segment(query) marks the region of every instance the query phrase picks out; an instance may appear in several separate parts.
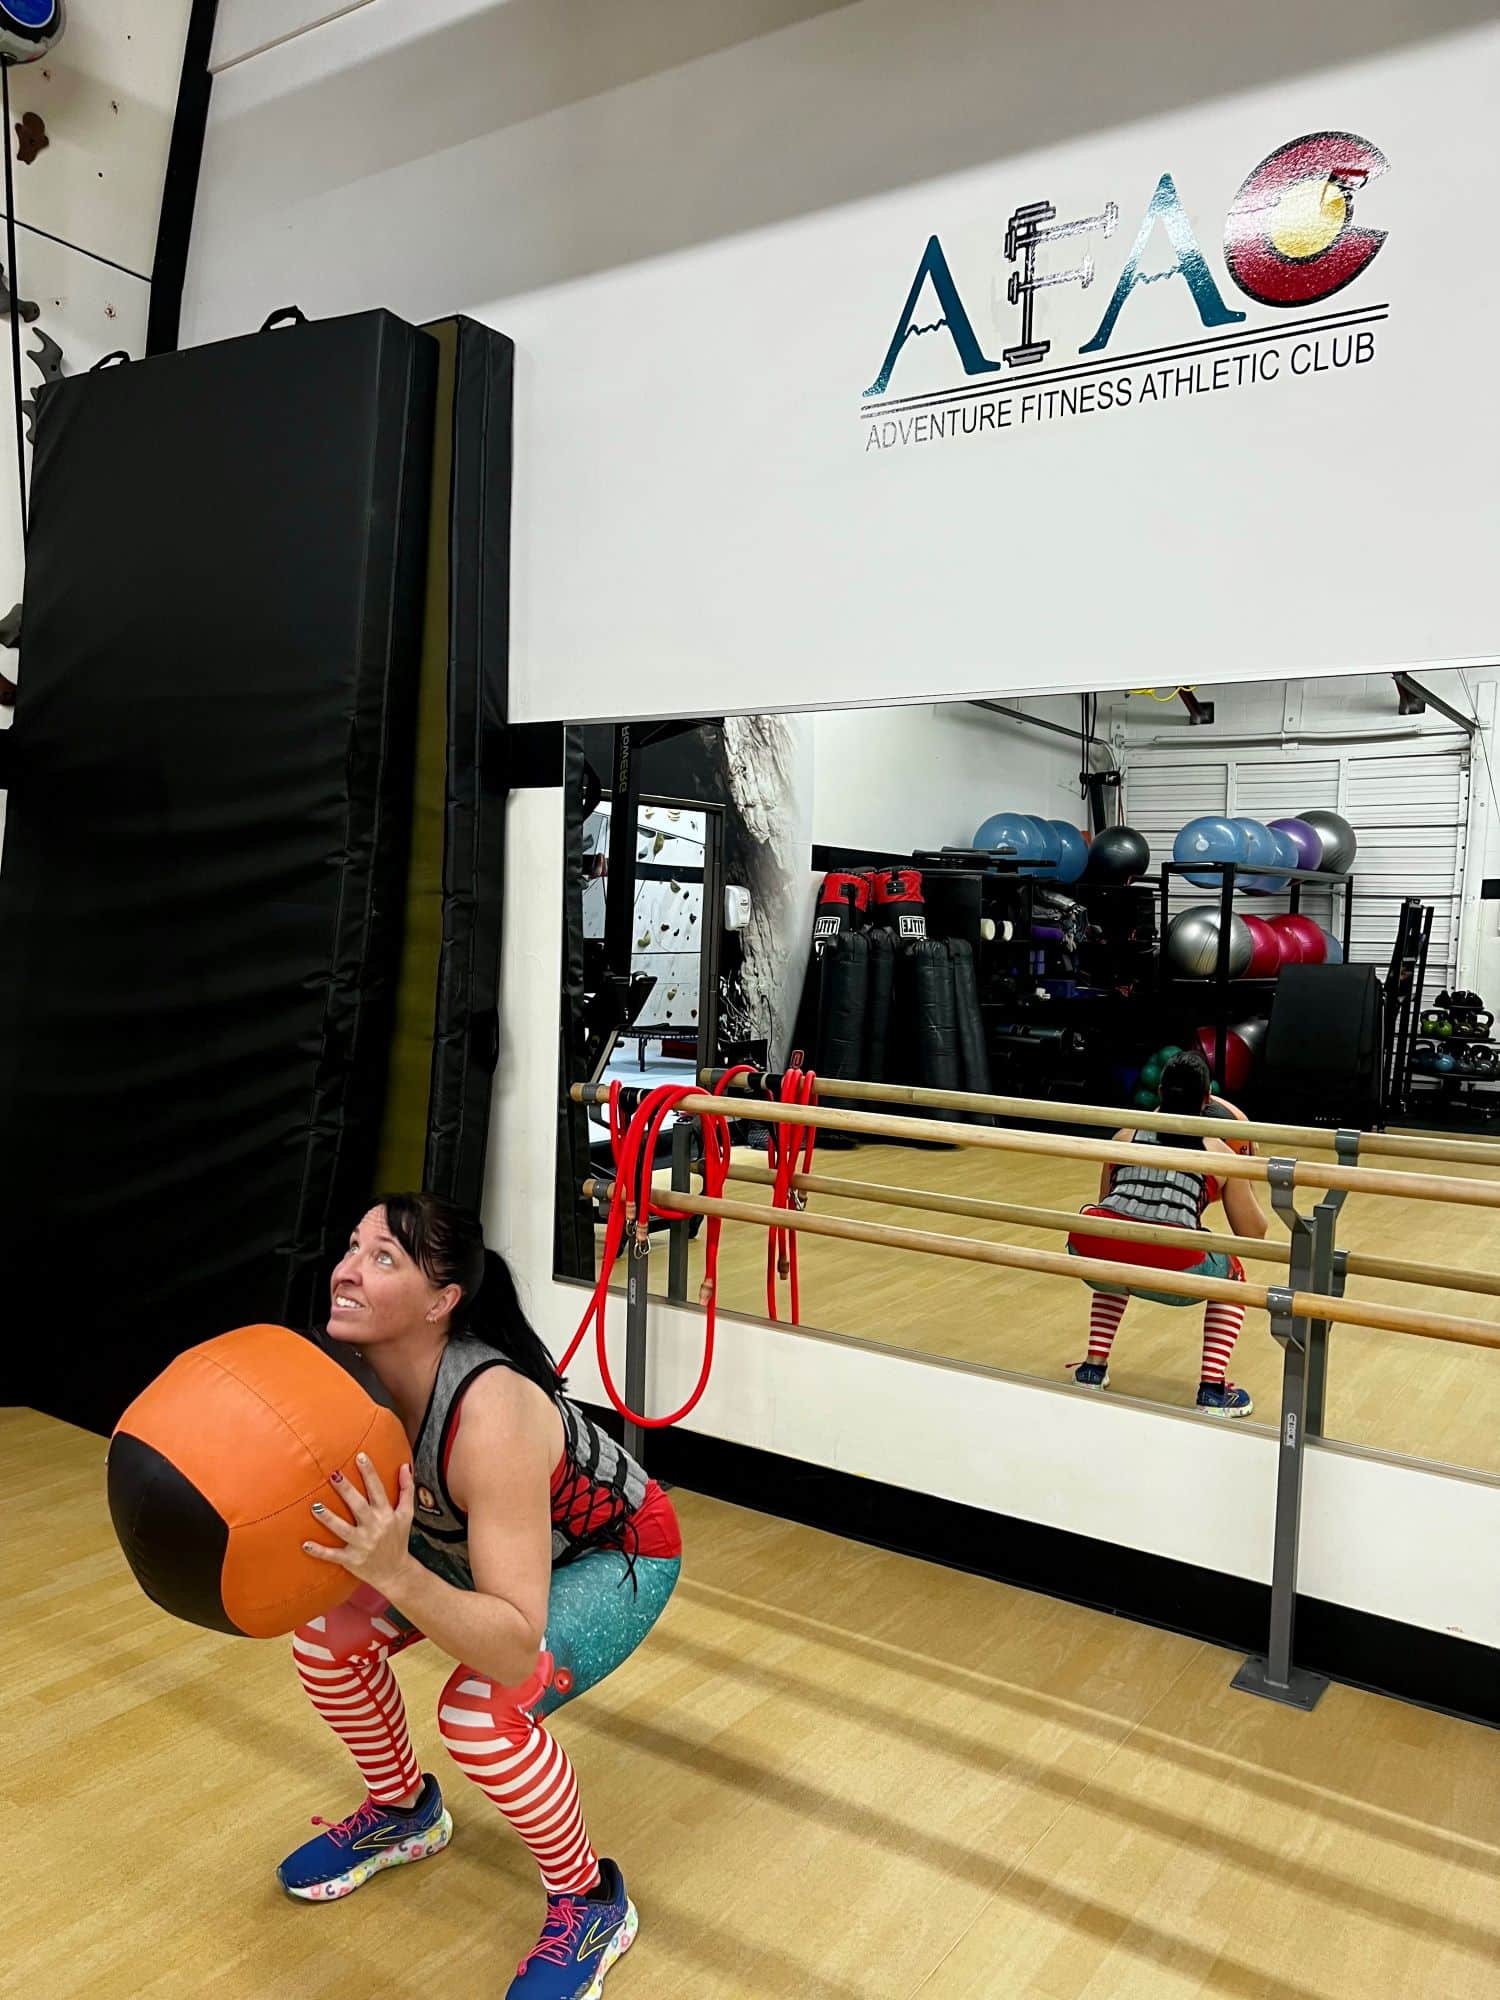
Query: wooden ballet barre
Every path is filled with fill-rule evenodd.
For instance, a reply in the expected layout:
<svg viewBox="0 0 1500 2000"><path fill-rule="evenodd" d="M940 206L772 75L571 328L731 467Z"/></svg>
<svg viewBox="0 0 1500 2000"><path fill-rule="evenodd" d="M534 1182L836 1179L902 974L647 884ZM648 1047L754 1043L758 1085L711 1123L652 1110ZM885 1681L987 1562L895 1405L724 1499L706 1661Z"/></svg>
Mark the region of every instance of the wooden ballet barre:
<svg viewBox="0 0 1500 2000"><path fill-rule="evenodd" d="M976 1219L1118 1239L1180 1247L1186 1238L1197 1248L1287 1265L1290 1261L1290 1244L1115 1218L931 1192L920 1189L813 1174L793 1175L791 1186L798 1193L861 1201L889 1207L911 1207ZM752 1164L734 1164L727 1171L728 1180L774 1187L778 1178L772 1170Z"/></svg>
<svg viewBox="0 0 1500 2000"><path fill-rule="evenodd" d="M729 1220L954 1259L1069 1278L1079 1282L1165 1292L1196 1301L1235 1304L1272 1312L1271 1289L1247 1280L1218 1279L974 1239L749 1203L718 1200L674 1190L663 1197L662 1206L670 1211ZM1287 1316L1500 1349L1500 1326L1477 1320L1300 1291L1283 1292ZM581 1183L584 1196L603 1201L613 1199L614 1182L590 1176Z"/></svg>
<svg viewBox="0 0 1500 2000"><path fill-rule="evenodd" d="M1104 1164L1129 1162L1202 1174L1205 1170L1204 1151L1107 1141L874 1113L846 1111L821 1105L803 1107L756 1099L753 1106L755 1123L808 1126L861 1136L1078 1159ZM1486 1208L1500 1208L1500 1183L1444 1176L1294 1161L1291 1185L1322 1191L1360 1192ZM1210 1172L1217 1179L1241 1178L1266 1183L1271 1179L1267 1160L1228 1152L1212 1154ZM678 1116L726 1117L727 1099L706 1094L686 1095L673 1106ZM575 1083L570 1092L573 1102L588 1105L609 1101L609 1086ZM1245 1127L1209 1120L1213 1137L1243 1133Z"/></svg>
<svg viewBox="0 0 1500 2000"><path fill-rule="evenodd" d="M818 1079L819 1090L829 1100L900 1104L926 1109L982 1113L1054 1123L1096 1125L1113 1130L1134 1129L1204 1137L1239 1138L1284 1149L1334 1150L1335 1130L1116 1107L1067 1104L1061 1102L827 1077ZM1442 1137L1358 1131L1359 1154L1500 1166L1500 1143L1452 1141ZM738 1078L726 1086L732 1094L751 1098L758 1110L765 1101L746 1085L752 1079ZM727 1073L721 1068L703 1069L698 1080L707 1088L714 1088Z"/></svg>
<svg viewBox="0 0 1500 2000"><path fill-rule="evenodd" d="M1132 1221L1125 1219L943 1194L915 1188L812 1174L794 1176L791 1185L798 1192L896 1207L913 1207L978 1219L1179 1248L1186 1238L1195 1248L1289 1266L1291 1254L1289 1242ZM1353 1251L1344 1254L1347 1275L1500 1297L1500 1273L1448 1270L1438 1265L1401 1261ZM777 1177L769 1168L738 1163L728 1168L728 1180L774 1187Z"/></svg>

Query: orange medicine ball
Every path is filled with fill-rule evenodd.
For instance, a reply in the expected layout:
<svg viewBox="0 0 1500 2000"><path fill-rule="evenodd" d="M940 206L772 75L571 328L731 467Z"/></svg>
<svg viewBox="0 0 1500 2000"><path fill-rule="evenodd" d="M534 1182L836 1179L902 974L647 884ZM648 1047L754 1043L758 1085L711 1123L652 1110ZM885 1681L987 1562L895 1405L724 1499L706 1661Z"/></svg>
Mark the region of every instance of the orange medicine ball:
<svg viewBox="0 0 1500 2000"><path fill-rule="evenodd" d="M1243 1111L1224 1098L1210 1097L1205 1116L1248 1122ZM1225 1134L1224 1141L1232 1151L1244 1155L1255 1155L1254 1142L1248 1138L1240 1138Z"/></svg>
<svg viewBox="0 0 1500 2000"><path fill-rule="evenodd" d="M305 1553L306 1539L337 1545L332 1531L320 1531L309 1510L319 1498L347 1516L329 1479L334 1470L355 1481L357 1452L367 1453L394 1502L399 1468L410 1460L409 1443L395 1414L375 1403L351 1376L310 1341L284 1328L259 1324L224 1334L182 1354L126 1409L111 1439L106 1480L112 1521L126 1558L146 1595L171 1614L217 1631L254 1637L280 1636L346 1599L358 1584L349 1572Z"/></svg>

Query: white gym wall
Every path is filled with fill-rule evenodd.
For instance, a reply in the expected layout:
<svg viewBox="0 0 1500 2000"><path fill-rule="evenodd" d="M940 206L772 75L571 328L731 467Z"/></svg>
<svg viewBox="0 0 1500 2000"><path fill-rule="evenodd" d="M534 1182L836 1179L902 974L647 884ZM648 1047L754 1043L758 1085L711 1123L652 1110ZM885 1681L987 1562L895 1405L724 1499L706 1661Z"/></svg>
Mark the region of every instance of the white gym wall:
<svg viewBox="0 0 1500 2000"><path fill-rule="evenodd" d="M603 45L587 29L598 9L379 0L234 65L217 79L189 286L189 321L202 337L243 329L290 299L317 315L381 301L417 318L460 307L501 318L520 345L513 708L519 719L620 713L671 714L704 675L731 706L847 706L921 695L1112 685L1259 674L1270 656L1288 674L1492 657L1493 375L1480 358L1500 275L1471 249L1472 215L1452 190L1486 183L1497 33L1481 0L1344 0L1316 11L1278 0L1245 24L1170 0L1141 13L1076 0L1019 15L975 0L867 0L830 9L740 0L617 0ZM1115 231L1049 250L1044 271L1093 254L1097 281L1042 293L1037 330L1074 364L1100 323L1154 189L1169 174L1227 310L1296 329L1239 293L1224 271L1224 219L1243 177L1289 139L1328 129L1361 135L1390 163L1356 195L1357 227L1387 232L1373 263L1319 310L1370 314L1371 361L1333 369L1330 353L1281 348L1278 380L1149 401L1140 370L1132 408L1024 424L1019 397L1007 430L871 450L866 402L929 237L939 236L981 345L991 359L1017 336L1001 247L1008 215L1041 198L1071 219L1118 207ZM1134 290L1108 348L1137 354L1207 337L1182 277ZM972 386L941 330L907 342L885 400ZM1140 268L1156 275L1173 260L1158 226ZM925 286L917 323L943 317Z"/></svg>
<svg viewBox="0 0 1500 2000"><path fill-rule="evenodd" d="M859 847L900 853L919 848L968 845L982 822L998 810L1029 812L1086 827L1089 820L1078 782L1081 760L1079 741L963 703L932 706L826 711L812 716L813 841L821 845ZM1006 704L1076 732L1081 719L1078 697Z"/></svg>

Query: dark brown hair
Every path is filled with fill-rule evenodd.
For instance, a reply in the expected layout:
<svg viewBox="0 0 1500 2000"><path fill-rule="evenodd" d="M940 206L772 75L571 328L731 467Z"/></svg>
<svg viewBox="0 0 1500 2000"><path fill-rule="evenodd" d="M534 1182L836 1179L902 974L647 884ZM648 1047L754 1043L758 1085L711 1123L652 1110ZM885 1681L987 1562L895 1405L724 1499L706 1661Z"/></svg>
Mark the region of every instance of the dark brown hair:
<svg viewBox="0 0 1500 2000"><path fill-rule="evenodd" d="M1206 1060L1199 1050L1182 1050L1169 1059L1162 1069L1159 1087L1159 1104L1163 1111L1196 1116L1205 1111L1210 1091L1211 1078ZM1174 1146L1190 1149L1202 1148L1204 1144L1202 1137L1172 1134L1163 1136Z"/></svg>

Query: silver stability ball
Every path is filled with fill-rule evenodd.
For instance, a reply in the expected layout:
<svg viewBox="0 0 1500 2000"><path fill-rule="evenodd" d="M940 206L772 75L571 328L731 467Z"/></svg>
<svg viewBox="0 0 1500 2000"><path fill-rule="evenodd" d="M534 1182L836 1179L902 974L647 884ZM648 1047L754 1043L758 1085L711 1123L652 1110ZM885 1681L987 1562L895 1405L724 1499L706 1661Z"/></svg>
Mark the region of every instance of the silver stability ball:
<svg viewBox="0 0 1500 2000"><path fill-rule="evenodd" d="M1221 914L1217 907L1206 904L1189 907L1170 921L1165 942L1165 951L1169 966L1180 976L1194 978L1212 978L1217 971ZM1236 915L1231 918L1228 952L1228 977L1242 978L1247 971L1254 951L1254 938L1244 920Z"/></svg>
<svg viewBox="0 0 1500 2000"><path fill-rule="evenodd" d="M0 0L0 59L15 65L30 63L47 55L60 39L65 25L64 0Z"/></svg>
<svg viewBox="0 0 1500 2000"><path fill-rule="evenodd" d="M1316 809L1297 815L1307 824L1313 827L1320 837L1324 850L1319 872L1342 875L1350 872L1357 853L1357 838L1348 821L1336 812Z"/></svg>
<svg viewBox="0 0 1500 2000"><path fill-rule="evenodd" d="M1239 1037L1246 1045L1252 1057L1257 1060L1263 1055L1267 1038L1269 1022L1264 1018L1253 1018L1231 1024L1229 1031Z"/></svg>

